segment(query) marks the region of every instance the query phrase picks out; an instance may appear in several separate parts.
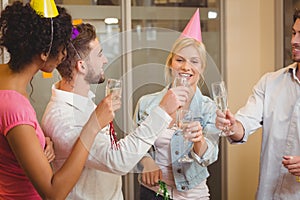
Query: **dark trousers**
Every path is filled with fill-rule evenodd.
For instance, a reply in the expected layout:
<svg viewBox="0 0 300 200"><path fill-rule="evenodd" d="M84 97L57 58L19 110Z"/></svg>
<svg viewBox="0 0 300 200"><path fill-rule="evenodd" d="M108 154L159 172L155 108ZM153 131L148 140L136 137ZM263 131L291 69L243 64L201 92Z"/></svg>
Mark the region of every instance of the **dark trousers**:
<svg viewBox="0 0 300 200"><path fill-rule="evenodd" d="M164 197L160 195L156 196L156 192L153 191L147 188L142 185L140 187L140 200L164 200Z"/></svg>

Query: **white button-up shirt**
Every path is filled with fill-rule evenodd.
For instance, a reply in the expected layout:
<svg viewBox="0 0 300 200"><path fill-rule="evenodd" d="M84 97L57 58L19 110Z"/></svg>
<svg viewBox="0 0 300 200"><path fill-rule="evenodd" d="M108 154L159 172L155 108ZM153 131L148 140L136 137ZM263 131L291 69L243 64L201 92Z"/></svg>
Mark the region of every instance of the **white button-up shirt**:
<svg viewBox="0 0 300 200"><path fill-rule="evenodd" d="M253 94L250 96L246 105L237 112L236 117L243 125L245 130L245 136L242 141L246 141L249 135L259 128L263 127L262 142L262 146L260 158L260 167L259 184L256 196L258 200L269 200L274 199L279 200L296 200L300 199L300 183L296 181L296 177L289 173L287 169L282 164L282 156L300 156L300 85L296 75L297 64L295 63L287 67L272 73L268 73L262 77L253 90Z"/></svg>
<svg viewBox="0 0 300 200"><path fill-rule="evenodd" d="M67 199L86 200L106 199L117 200L122 200L123 198L121 187L122 185L121 175L128 173L146 153L154 142L159 134L163 132L168 126L171 121L171 117L158 106L151 114L143 124L134 131L119 141L120 145L120 150L111 150L110 136L107 133L109 127L105 127L96 137L84 169L80 178L75 186L69 195ZM44 114L42 121L42 125L45 135L51 137L54 144L56 157L53 163L53 168L55 172L61 167L69 155L73 146L80 134L82 128L85 124L94 110L96 106L93 101L94 94L90 91L88 97L84 97L76 94L56 89L55 84L52 88L52 96Z"/></svg>

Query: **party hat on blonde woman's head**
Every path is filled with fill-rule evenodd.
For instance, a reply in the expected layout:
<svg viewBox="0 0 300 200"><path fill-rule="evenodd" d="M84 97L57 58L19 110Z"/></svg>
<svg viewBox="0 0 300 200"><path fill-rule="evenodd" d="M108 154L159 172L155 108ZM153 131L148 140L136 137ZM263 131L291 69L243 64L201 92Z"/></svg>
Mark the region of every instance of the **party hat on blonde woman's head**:
<svg viewBox="0 0 300 200"><path fill-rule="evenodd" d="M58 14L59 14L55 3L54 0L31 0L30 5L36 12L38 14L46 18L52 18L58 16Z"/></svg>
<svg viewBox="0 0 300 200"><path fill-rule="evenodd" d="M200 22L200 17L199 8L198 8L186 26L182 33L180 37L182 38L183 37L193 38L200 42L202 42L202 36Z"/></svg>

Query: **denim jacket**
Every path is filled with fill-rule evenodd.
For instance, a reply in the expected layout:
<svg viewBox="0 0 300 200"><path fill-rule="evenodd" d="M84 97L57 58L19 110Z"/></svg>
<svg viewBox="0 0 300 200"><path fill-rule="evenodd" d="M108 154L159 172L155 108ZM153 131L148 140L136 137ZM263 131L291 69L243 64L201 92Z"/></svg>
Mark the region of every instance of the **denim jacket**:
<svg viewBox="0 0 300 200"><path fill-rule="evenodd" d="M179 130L175 131L171 139L171 154L173 174L177 191L185 191L194 188L207 178L209 174L207 166L216 161L218 156L218 152L219 130L215 127L216 109L215 103L209 98L202 95L200 90L198 87L189 108L193 113L194 119L200 121L206 141L209 147L202 157L200 157L192 151L193 142L189 142L189 149L185 152L180 148L183 144L183 137ZM168 86L161 91L156 93L146 95L140 98L135 111L134 119L138 125L147 117L153 108L158 105L162 98L168 90ZM195 160L191 163L179 163L178 159L186 153ZM151 156L155 159L155 151Z"/></svg>

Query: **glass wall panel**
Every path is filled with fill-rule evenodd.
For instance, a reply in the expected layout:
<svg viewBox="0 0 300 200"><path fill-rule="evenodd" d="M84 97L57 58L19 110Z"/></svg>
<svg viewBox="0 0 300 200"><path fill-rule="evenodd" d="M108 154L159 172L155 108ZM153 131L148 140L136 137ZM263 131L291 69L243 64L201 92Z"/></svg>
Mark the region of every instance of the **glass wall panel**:
<svg viewBox="0 0 300 200"><path fill-rule="evenodd" d="M164 74L165 64L167 56L174 41L178 38L196 9L200 7L200 12L201 26L203 41L206 46L209 58L207 69L204 75L206 84L201 88L203 93L209 96L210 83L216 80L220 79L221 57L221 24L220 1L216 0L207 1L167 0L146 0L142 1L135 1L131 7L132 19L132 53L133 95L133 109L138 100L142 95L159 91L166 85ZM208 183L211 193L211 199L221 199L221 160L219 159L216 163L209 167L212 176L208 179ZM139 184L137 180L137 175L135 175L135 199L138 199L139 193Z"/></svg>

